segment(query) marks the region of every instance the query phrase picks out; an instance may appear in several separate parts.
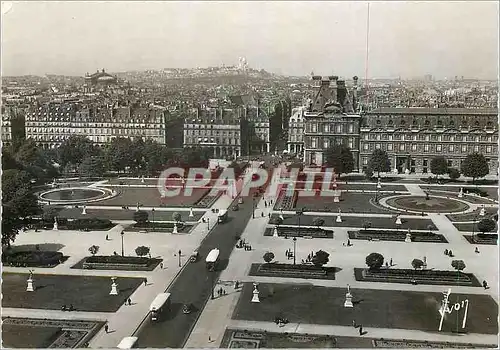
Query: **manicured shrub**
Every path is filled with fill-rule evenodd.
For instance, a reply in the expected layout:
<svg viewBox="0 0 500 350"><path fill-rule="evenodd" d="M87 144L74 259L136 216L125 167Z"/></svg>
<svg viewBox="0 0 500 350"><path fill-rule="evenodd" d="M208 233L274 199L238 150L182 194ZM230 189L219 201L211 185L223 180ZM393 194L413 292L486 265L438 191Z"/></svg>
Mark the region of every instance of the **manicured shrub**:
<svg viewBox="0 0 500 350"><path fill-rule="evenodd" d="M266 252L263 256L263 258L266 263L270 263L275 257L274 253L270 252Z"/></svg>
<svg viewBox="0 0 500 350"><path fill-rule="evenodd" d="M139 224L143 224L147 222L148 220L149 215L148 212L140 210L135 212L134 211L133 217L134 221L135 221Z"/></svg>
<svg viewBox="0 0 500 350"><path fill-rule="evenodd" d="M145 246L139 246L135 249L135 253L140 257L148 255L150 252L150 248Z"/></svg>
<svg viewBox="0 0 500 350"><path fill-rule="evenodd" d="M326 252L322 250L320 250L316 252L312 259L313 264L318 267L321 267L329 262L329 253Z"/></svg>
<svg viewBox="0 0 500 350"><path fill-rule="evenodd" d="M377 270L381 268L384 262L384 256L379 253L372 253L367 256L365 261L370 270Z"/></svg>
<svg viewBox="0 0 500 350"><path fill-rule="evenodd" d="M424 264L424 262L422 260L418 259L413 259L413 261L411 263L412 267L416 270L422 268Z"/></svg>
<svg viewBox="0 0 500 350"><path fill-rule="evenodd" d="M88 248L90 249L88 249L91 254L93 255L97 254L97 253L99 250L99 246L93 245L90 247Z"/></svg>
<svg viewBox="0 0 500 350"><path fill-rule="evenodd" d="M451 266L457 270L457 271L461 271L465 269L466 266L463 260L454 260L451 262Z"/></svg>

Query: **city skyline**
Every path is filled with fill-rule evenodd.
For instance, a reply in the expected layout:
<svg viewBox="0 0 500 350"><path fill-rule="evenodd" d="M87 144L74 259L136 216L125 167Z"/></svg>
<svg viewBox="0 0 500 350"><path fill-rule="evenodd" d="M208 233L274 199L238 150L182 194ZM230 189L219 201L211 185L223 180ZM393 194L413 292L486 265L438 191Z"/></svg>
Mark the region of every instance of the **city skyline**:
<svg viewBox="0 0 500 350"><path fill-rule="evenodd" d="M460 77L486 79L498 77L498 2L454 2L444 3L370 2L368 60L366 52L367 44L368 2L341 3L337 2L249 2L227 3L171 2L167 3L149 2L134 3L114 2L11 2L12 7L2 5L2 76L55 74L81 76L98 68L104 68L111 72L169 68L190 68L227 65L237 65L239 55L246 57L250 67L279 74L303 76L313 71L319 74L333 74L340 72L347 76L357 75L361 78L413 78L430 74L438 79Z"/></svg>

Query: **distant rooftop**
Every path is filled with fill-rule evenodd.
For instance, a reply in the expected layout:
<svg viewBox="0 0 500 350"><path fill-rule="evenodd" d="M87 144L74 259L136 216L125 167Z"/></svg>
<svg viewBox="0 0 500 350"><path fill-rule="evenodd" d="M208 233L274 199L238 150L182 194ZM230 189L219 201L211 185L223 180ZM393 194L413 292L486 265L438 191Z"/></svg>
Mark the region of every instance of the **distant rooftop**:
<svg viewBox="0 0 500 350"><path fill-rule="evenodd" d="M422 107L400 108L384 108L379 108L366 112L366 114L415 114L438 115L498 115L498 108L432 108Z"/></svg>

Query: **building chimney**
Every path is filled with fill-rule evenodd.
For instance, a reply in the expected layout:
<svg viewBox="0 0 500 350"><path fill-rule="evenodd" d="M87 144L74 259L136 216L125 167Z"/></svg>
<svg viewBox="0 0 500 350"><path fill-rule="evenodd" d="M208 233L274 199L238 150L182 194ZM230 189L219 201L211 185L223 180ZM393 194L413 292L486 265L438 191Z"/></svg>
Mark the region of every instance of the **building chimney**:
<svg viewBox="0 0 500 350"><path fill-rule="evenodd" d="M358 78L359 77L355 76L353 78L353 108L356 113L358 106Z"/></svg>
<svg viewBox="0 0 500 350"><path fill-rule="evenodd" d="M347 93L346 89L345 82L344 80L337 80L337 84L336 93L337 91L336 101L342 105L343 106Z"/></svg>

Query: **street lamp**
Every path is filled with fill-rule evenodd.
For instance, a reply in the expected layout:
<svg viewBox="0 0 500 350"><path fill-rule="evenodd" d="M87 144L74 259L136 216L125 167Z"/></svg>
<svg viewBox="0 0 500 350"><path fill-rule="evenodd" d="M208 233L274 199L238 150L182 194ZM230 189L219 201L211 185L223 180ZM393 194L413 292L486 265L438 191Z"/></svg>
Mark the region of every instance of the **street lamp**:
<svg viewBox="0 0 500 350"><path fill-rule="evenodd" d="M124 231L121 231L121 254L123 258L124 255Z"/></svg>
<svg viewBox="0 0 500 350"><path fill-rule="evenodd" d="M252 218L255 219L255 197L253 197L252 200Z"/></svg>
<svg viewBox="0 0 500 350"><path fill-rule="evenodd" d="M295 236L293 239L294 246L293 261L294 266L296 263L296 243L297 239Z"/></svg>
<svg viewBox="0 0 500 350"><path fill-rule="evenodd" d="M155 210L156 209L152 208L152 220L153 232L154 230L154 218Z"/></svg>
<svg viewBox="0 0 500 350"><path fill-rule="evenodd" d="M304 211L303 207L302 209L297 211L296 213L298 220L298 234L300 237L300 231L301 227L300 218L303 213L303 209Z"/></svg>
<svg viewBox="0 0 500 350"><path fill-rule="evenodd" d="M475 228L477 224L477 219L478 217L477 214L474 218L473 225L472 240L472 242L476 243L475 242Z"/></svg>
<svg viewBox="0 0 500 350"><path fill-rule="evenodd" d="M212 300L215 299L214 290L214 283L215 271L211 271L211 298Z"/></svg>
<svg viewBox="0 0 500 350"><path fill-rule="evenodd" d="M207 226L209 232L210 230L210 221L208 217L207 219Z"/></svg>
<svg viewBox="0 0 500 350"><path fill-rule="evenodd" d="M180 268L181 266L181 250L179 250L178 253L178 264Z"/></svg>

